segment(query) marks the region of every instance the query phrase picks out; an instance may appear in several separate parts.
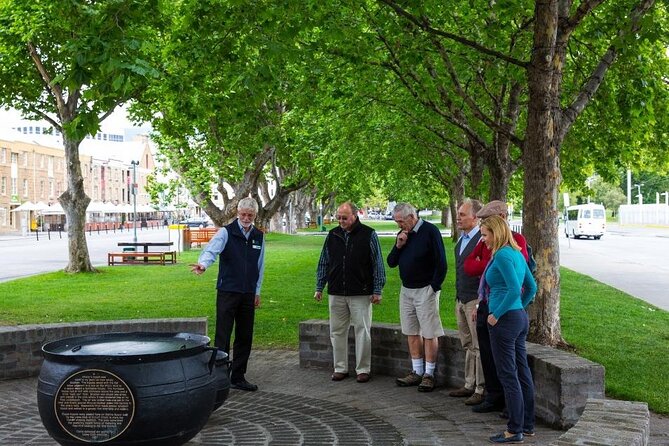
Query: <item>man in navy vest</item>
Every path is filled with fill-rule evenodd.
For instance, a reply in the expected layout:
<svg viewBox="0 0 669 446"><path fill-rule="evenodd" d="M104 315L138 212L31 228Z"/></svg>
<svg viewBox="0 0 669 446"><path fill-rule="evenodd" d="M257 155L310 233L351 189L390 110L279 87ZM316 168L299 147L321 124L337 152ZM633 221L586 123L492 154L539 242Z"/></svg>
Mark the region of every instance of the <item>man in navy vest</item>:
<svg viewBox="0 0 669 446"><path fill-rule="evenodd" d="M219 256L219 270L217 282L217 312L215 346L230 354L230 341L233 325L235 329L234 350L230 379L232 388L241 390L254 391L258 389L257 385L249 383L245 378L249 356L251 352L255 310L260 304L260 292L264 270L264 234L252 225L257 214L258 204L253 198L247 197L238 202L238 219L220 229L203 250L196 264L191 265L193 274L201 275Z"/></svg>
<svg viewBox="0 0 669 446"><path fill-rule="evenodd" d="M349 376L348 355L348 337L349 327L353 324L355 336L356 364L356 381L364 384L370 380L371 356L371 336L372 304L380 304L382 291L386 281L385 270L378 237L373 229L359 222L356 205L347 202L340 205L337 211L339 226L331 230L325 240L318 265L315 299L320 302L326 283L328 288L330 323L330 336L333 349L334 372L332 376L332 381L341 381Z"/></svg>

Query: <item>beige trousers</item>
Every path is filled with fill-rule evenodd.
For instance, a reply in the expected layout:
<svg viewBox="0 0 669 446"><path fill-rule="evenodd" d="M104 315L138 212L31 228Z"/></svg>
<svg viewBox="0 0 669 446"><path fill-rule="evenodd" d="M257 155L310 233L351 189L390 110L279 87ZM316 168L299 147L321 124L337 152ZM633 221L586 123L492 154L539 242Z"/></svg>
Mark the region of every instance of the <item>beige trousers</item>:
<svg viewBox="0 0 669 446"><path fill-rule="evenodd" d="M334 372L348 373L349 369L348 360L348 339L349 327L353 325L355 337L356 374L370 373L371 365L371 333L372 311L371 296L349 296L329 295L330 331L330 337L333 349Z"/></svg>
<svg viewBox="0 0 669 446"><path fill-rule="evenodd" d="M458 332L462 347L465 351L465 388L472 389L479 394L483 394L485 381L480 357L478 341L476 330L476 321L472 319L472 314L475 310L479 299L475 299L464 304L456 300L455 312L458 328Z"/></svg>

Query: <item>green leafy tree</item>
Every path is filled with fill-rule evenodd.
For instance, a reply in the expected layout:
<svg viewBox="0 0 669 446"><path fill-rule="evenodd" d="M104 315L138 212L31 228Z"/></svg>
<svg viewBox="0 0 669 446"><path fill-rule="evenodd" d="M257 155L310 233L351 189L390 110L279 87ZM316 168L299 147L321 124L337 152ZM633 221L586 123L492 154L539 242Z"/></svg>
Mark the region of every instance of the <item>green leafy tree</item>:
<svg viewBox="0 0 669 446"><path fill-rule="evenodd" d="M304 138L294 125L304 122L294 115L295 96L304 95L296 86L301 80L300 71L295 69L300 52L296 38L298 18L306 14L296 2L284 2L280 6L266 0L252 4L206 0L202 1L182 1L174 4L169 30L160 41L163 54L162 77L147 90L133 112L138 116L152 121L160 149L182 178L193 198L216 223L224 224L234 217L238 200L251 194L263 204L259 212L260 225L265 226L271 217L283 206L291 193L307 185L310 173L312 147L302 143ZM211 184L215 185L225 205L221 210L211 200Z"/></svg>
<svg viewBox="0 0 669 446"><path fill-rule="evenodd" d="M559 313L558 193L562 178L560 166L562 149L567 137L592 100L617 61L634 79L641 80L648 75L647 60L660 61L666 59L666 13L663 3L654 8L654 0L582 2L576 5L569 0L508 2L496 2L480 8L455 8L436 1L424 1L418 4L386 0L378 0L394 12L402 25L442 46L443 68L455 81L441 96L454 101L463 113L474 118L470 125L475 128L485 125L494 135L506 137L521 154L524 178L524 196L523 231L534 250L538 266L536 276L539 283L537 302L531 309L532 326L530 336L536 342L553 345L562 343ZM493 120L495 108L489 105L490 95L486 90L476 91L476 81L482 70L502 79L501 83L490 85L518 85L520 92L517 125L509 126L509 119ZM625 95L612 83L610 103L623 103ZM647 137L656 140L664 129L658 127L648 127ZM639 91L633 102L652 97L653 89ZM665 73L652 71L657 91ZM619 107L619 112L629 111L631 107ZM646 60L637 57L642 51ZM393 39L387 45L392 48Z"/></svg>
<svg viewBox="0 0 669 446"><path fill-rule="evenodd" d="M603 204L608 211L615 213L620 205L626 204L626 197L622 189L618 186L604 181L601 177L597 176L590 183L590 189L592 192L592 202Z"/></svg>
<svg viewBox="0 0 669 446"><path fill-rule="evenodd" d="M655 171L640 171L642 172L632 174L632 184L643 184L641 191L644 203L655 203L659 193L660 201L661 203L665 203L667 199L663 194L669 192L669 176L666 170L661 173L655 173ZM633 190L633 195L637 194L636 187ZM621 186L626 188L626 183ZM626 181L626 177L622 180Z"/></svg>
<svg viewBox="0 0 669 446"><path fill-rule="evenodd" d="M67 217L69 248L69 262L65 270L69 272L85 272L94 270L90 262L84 229L86 208L91 199L85 193L79 157L79 143L89 134L93 135L99 131L100 124L116 107L137 96L146 87L148 79L158 75L151 62L154 49L152 43L156 34L155 21L161 14L156 0L120 0L101 2L78 0L55 2L43 0L5 0L0 3L0 102L21 111L24 117L31 119L44 119L62 133L67 169L67 188L59 198Z"/></svg>

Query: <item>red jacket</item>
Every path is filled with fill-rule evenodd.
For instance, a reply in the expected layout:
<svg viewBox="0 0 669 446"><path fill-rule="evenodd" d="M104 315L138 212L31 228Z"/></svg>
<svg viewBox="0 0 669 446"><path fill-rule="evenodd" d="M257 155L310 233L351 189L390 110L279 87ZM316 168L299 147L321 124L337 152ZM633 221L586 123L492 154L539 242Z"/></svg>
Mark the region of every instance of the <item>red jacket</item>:
<svg viewBox="0 0 669 446"><path fill-rule="evenodd" d="M491 258L492 253L487 247L481 239L464 262L464 269L466 275L473 276L481 276ZM513 238L519 246L526 261L530 258L527 251L527 242L522 234L512 231Z"/></svg>

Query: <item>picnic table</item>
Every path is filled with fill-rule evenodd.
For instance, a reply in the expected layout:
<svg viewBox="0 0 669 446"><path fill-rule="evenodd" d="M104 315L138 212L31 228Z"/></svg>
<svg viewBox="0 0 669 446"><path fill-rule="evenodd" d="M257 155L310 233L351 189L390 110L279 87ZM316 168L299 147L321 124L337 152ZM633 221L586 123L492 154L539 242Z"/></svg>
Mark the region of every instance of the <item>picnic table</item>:
<svg viewBox="0 0 669 446"><path fill-rule="evenodd" d="M157 263L163 265L166 263L176 263L176 251L150 251L149 248L158 247L169 247L173 245L173 242L169 241L167 242L118 242L118 247L143 247L142 252L134 251L112 252L108 253L108 265L112 266L120 263L129 264L144 263L142 264ZM140 262L136 261L139 259L143 260Z"/></svg>

